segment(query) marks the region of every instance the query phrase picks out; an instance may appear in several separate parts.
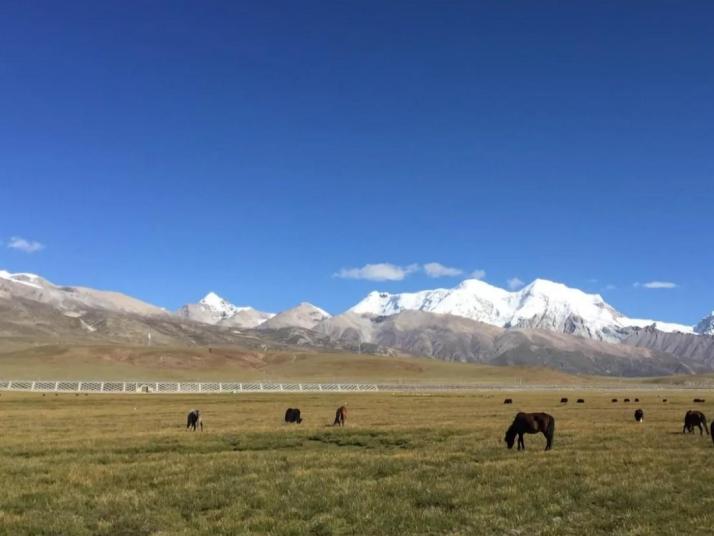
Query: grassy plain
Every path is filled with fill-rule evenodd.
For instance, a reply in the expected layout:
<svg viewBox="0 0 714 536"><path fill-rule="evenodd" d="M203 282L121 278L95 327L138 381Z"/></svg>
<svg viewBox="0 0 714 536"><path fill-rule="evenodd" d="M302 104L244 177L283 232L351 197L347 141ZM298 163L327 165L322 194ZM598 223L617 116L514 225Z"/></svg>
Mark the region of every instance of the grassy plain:
<svg viewBox="0 0 714 536"><path fill-rule="evenodd" d="M603 380L585 376L577 376L542 367L505 367L446 362L434 359L410 357L393 357L331 352L263 352L232 347L196 348L104 346L45 345L0 348L0 379L102 380L267 381L344 382L360 382L542 384L583 384ZM623 380L608 378L607 383L617 383Z"/></svg>
<svg viewBox="0 0 714 536"><path fill-rule="evenodd" d="M2 394L0 400L3 429L0 439L0 534L37 535L328 534L558 534L710 534L714 521L714 445L708 436L681 434L681 420L694 395L714 401L714 392L634 390L629 393L601 391L535 392L509 391L466 394L218 395L170 396L148 395L76 395ZM545 453L543 436L526 436L526 452L505 449L503 433L517 410L551 412L557 419L554 449ZM204 411L206 432L185 432L185 412L195 406ZM345 429L328 428L336 407L344 402L350 407ZM306 420L301 426L282 424L281 417L288 406L300 407ZM640 404L610 403L610 397L640 397ZM645 410L645 422L637 425L632 415L637 406ZM714 417L710 401L698 407ZM513 406L502 405L505 396L514 398ZM572 401L565 406L558 403L562 394ZM586 404L572 403L581 395Z"/></svg>

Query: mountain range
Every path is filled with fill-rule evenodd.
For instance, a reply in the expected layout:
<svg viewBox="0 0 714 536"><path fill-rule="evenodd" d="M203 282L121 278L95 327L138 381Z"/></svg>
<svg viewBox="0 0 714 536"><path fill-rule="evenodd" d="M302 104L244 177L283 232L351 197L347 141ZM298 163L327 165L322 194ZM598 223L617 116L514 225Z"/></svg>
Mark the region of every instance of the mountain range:
<svg viewBox="0 0 714 536"><path fill-rule="evenodd" d="M397 354L424 356L452 361L544 365L572 372L629 376L714 371L714 312L694 326L630 318L610 306L599 296L539 278L518 291L511 292L472 278L453 288L394 294L374 291L346 312L335 316L307 302L274 315L248 306L235 306L212 291L195 304L188 304L173 313L117 292L56 285L37 275L0 271L0 336L6 340L32 339L35 343L64 341L73 343L104 342L115 344L234 345L267 350L291 347L338 350L390 355Z"/></svg>

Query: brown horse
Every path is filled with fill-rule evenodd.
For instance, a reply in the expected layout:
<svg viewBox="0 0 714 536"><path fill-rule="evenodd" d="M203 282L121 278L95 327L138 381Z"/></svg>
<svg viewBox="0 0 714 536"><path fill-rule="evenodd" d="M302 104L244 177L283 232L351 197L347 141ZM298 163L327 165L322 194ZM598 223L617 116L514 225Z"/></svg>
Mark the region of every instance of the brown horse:
<svg viewBox="0 0 714 536"><path fill-rule="evenodd" d="M546 451L551 449L554 434L555 420L552 416L546 413L527 413L519 412L516 416L513 422L506 432L504 439L509 449L513 447L516 435L518 436L518 450L525 450L525 446L523 436L526 433L532 434L542 432L546 438L547 443L545 449Z"/></svg>
<svg viewBox="0 0 714 536"><path fill-rule="evenodd" d="M689 410L685 415L683 433L687 432L692 433L695 426L699 428L700 434L701 436L703 433L703 431L709 434L706 419L703 413L695 410Z"/></svg>
<svg viewBox="0 0 714 536"><path fill-rule="evenodd" d="M336 411L335 419L333 425L334 426L344 426L346 420L347 410L345 405L339 407Z"/></svg>

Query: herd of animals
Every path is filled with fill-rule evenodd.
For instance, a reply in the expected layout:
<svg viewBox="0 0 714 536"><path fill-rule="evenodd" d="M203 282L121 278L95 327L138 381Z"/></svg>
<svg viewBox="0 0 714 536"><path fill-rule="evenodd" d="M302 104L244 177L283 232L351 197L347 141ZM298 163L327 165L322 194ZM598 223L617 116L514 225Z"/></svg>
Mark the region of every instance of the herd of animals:
<svg viewBox="0 0 714 536"><path fill-rule="evenodd" d="M555 426L555 420L553 416L542 412L530 413L518 412L506 432L504 440L510 450L514 445L517 437L517 450L525 450L524 434L533 434L542 433L546 439L546 451L552 448ZM702 412L695 410L687 410L684 419L683 433L693 433L695 427L699 429L701 436L705 433L711 436L714 442L714 420L711 424L711 435L707 425L706 417ZM203 422L200 410L193 409L188 412L186 429L199 430L203 431ZM300 410L296 408L288 408L285 413L284 422L290 424L299 424L303 421ZM332 426L344 426L347 414L347 407L343 405L336 410L335 418ZM641 423L644 419L644 411L639 407L634 413L635 421ZM705 403L704 399L694 398L693 403ZM503 404L512 404L513 400L507 397ZM561 398L560 403L564 404L568 403L568 398ZM585 399L579 398L576 403L585 403ZM613 398L611 402L616 403L619 399ZM625 398L623 402L630 402L630 398ZM634 402L639 402L639 398L635 398ZM667 403L667 398L662 400Z"/></svg>

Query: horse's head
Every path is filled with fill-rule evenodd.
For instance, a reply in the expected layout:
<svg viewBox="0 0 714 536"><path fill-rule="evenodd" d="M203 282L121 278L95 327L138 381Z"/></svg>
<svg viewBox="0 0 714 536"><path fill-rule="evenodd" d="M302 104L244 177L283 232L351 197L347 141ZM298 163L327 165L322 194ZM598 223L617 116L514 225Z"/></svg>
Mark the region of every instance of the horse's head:
<svg viewBox="0 0 714 536"><path fill-rule="evenodd" d="M513 426L507 430L504 440L506 443L508 448L511 449L513 448L515 441L516 433Z"/></svg>

